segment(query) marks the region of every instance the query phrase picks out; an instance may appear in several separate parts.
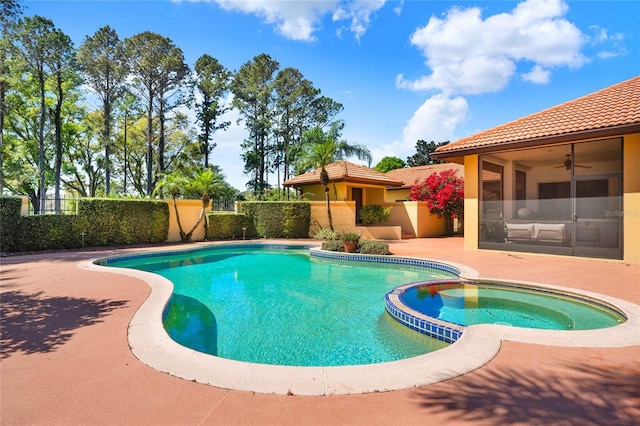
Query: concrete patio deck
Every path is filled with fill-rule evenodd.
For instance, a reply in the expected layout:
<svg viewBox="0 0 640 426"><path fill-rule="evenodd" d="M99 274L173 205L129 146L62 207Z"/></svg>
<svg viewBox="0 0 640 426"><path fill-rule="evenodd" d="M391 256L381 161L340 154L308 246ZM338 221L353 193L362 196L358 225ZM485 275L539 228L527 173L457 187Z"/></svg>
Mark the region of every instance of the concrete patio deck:
<svg viewBox="0 0 640 426"><path fill-rule="evenodd" d="M484 367L447 381L401 391L348 395L317 396L273 395L228 390L192 382L162 373L140 362L131 352L127 338L128 324L151 290L146 283L136 278L78 269L80 261L139 250L140 249L53 253L0 258L1 345L0 350L0 425L46 424L83 425L93 424L145 425L174 424L265 424L269 425L304 424L516 424L638 424L640 413L640 347L594 348L548 346L504 341L497 355ZM463 251L461 238L403 240L391 243L392 254L454 262L474 268L484 278L537 282L585 290L640 304L640 266L618 262L541 256L518 253Z"/></svg>

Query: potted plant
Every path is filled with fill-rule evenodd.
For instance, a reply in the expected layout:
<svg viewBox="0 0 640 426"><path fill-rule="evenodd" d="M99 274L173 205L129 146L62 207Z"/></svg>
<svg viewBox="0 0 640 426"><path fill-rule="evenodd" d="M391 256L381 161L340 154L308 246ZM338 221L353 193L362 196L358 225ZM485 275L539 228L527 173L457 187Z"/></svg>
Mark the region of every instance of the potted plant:
<svg viewBox="0 0 640 426"><path fill-rule="evenodd" d="M344 249L346 253L352 253L356 252L361 235L356 233L344 233L341 237L344 245Z"/></svg>

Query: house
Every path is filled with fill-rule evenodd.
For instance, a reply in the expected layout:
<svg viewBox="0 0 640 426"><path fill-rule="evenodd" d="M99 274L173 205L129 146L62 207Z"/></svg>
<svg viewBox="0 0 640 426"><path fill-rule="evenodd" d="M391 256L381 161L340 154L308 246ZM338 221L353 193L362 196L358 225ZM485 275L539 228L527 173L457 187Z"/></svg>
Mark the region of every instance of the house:
<svg viewBox="0 0 640 426"><path fill-rule="evenodd" d="M329 191L334 229L338 231L361 233L364 238L383 239L398 239L412 237L426 237L442 235L447 230L444 220L430 214L426 202L407 201L410 188L416 179L423 179L433 172L430 168L421 170L429 170L428 174L416 173L417 170L408 169L405 175L397 172L397 178L391 172L383 174L369 168L346 161L339 161L325 166L330 181ZM308 199L312 202L312 228L317 227L324 228L328 227L324 190L320 182L320 168L289 179L284 182L284 187L295 187ZM358 213L361 206L375 204L391 208L391 215L386 229L368 229L358 226ZM437 166L435 170L462 166L446 164Z"/></svg>
<svg viewBox="0 0 640 426"><path fill-rule="evenodd" d="M465 249L489 249L624 260L631 263L640 263L640 112L640 77L636 77L596 92L454 142L437 149L432 157L464 165L465 182Z"/></svg>
<svg viewBox="0 0 640 426"><path fill-rule="evenodd" d="M385 203L387 187L401 186L402 182L391 179L383 174L364 166L358 165L348 161L337 161L326 166L325 169L329 176L329 194L334 225L334 229L348 232L355 231L359 209L364 205ZM289 179L282 184L286 187L296 187L306 199L317 202L312 205L312 222L323 228L329 227L326 215L325 193L320 181L320 175L321 169L316 169Z"/></svg>

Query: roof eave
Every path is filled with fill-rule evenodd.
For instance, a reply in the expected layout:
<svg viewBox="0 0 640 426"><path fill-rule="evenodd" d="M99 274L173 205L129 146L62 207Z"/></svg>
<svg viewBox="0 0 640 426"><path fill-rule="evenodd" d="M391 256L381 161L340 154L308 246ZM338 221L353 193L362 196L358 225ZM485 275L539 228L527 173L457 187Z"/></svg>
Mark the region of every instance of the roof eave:
<svg viewBox="0 0 640 426"><path fill-rule="evenodd" d="M383 182L375 180L366 179L350 178L341 178L339 179L333 179L328 183L337 183L342 182L360 184L365 184L378 186L383 187L396 187L404 184L400 182L389 181ZM318 181L314 181L310 182L303 182L283 183L283 186L288 187L297 187L309 185L318 185L321 183Z"/></svg>
<svg viewBox="0 0 640 426"><path fill-rule="evenodd" d="M621 136L625 134L636 133L640 133L640 122L598 129L594 129L558 135L549 136L513 141L509 141L482 146L457 149L445 150L440 152L436 151L430 154L431 157L440 160L445 160L462 156L507 150L526 148L573 142L579 140L596 139L608 137Z"/></svg>

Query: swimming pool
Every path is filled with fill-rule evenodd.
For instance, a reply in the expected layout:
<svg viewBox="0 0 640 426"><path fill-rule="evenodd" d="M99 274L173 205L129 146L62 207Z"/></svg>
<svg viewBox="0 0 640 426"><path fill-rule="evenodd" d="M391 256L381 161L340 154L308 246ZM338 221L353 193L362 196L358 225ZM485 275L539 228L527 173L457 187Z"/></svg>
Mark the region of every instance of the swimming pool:
<svg viewBox="0 0 640 426"><path fill-rule="evenodd" d="M452 272L422 265L425 261L412 264L361 262L333 258L311 257L308 249L277 247L250 246L246 247L217 247L194 252L111 260L109 266L138 269L163 276L174 284L173 293L163 315L164 328L175 341L191 349L225 358L254 363L297 366L333 366L371 364L413 357L441 349L449 343L404 329L384 312L384 294L398 285L414 282L455 277Z"/></svg>
<svg viewBox="0 0 640 426"><path fill-rule="evenodd" d="M415 357L380 363L346 366L312 367L288 366L251 363L232 360L193 350L177 343L168 335L163 323L163 314L172 296L174 286L169 280L157 274L134 269L108 267L111 262L168 255L192 253L215 246L226 247L237 245L246 246L248 242L208 242L175 250L134 252L126 255L82 261L77 266L88 271L117 274L143 281L150 287L150 293L129 322L127 332L129 345L134 356L153 369L187 380L231 390L286 395L317 395L356 394L404 389L427 385L450 379L480 368L496 356L504 341L511 341L552 346L606 348L640 345L640 306L611 296L549 284L520 282L516 283L552 291L575 293L615 307L627 316L627 321L615 327L592 330L549 330L514 327L497 324L482 324L466 327L454 344L448 345L442 349ZM436 264L464 279L497 282L502 280L479 276L478 272L462 264L396 256L376 256L327 252L310 247L313 256L345 259L349 262L390 262L400 267L418 262L424 265ZM285 244L290 247L309 248L310 244L278 241L278 246ZM261 241L251 244L267 246L274 243ZM440 330L446 334L448 326L440 326ZM513 285L513 281L503 283Z"/></svg>
<svg viewBox="0 0 640 426"><path fill-rule="evenodd" d="M395 289L386 296L387 309L399 322L432 336L431 327L449 323L451 330L449 341L453 342L460 336L465 327L478 324L491 324L549 330L590 330L617 326L627 320L621 312L601 301L574 294L518 284L460 281L438 282L405 285Z"/></svg>

